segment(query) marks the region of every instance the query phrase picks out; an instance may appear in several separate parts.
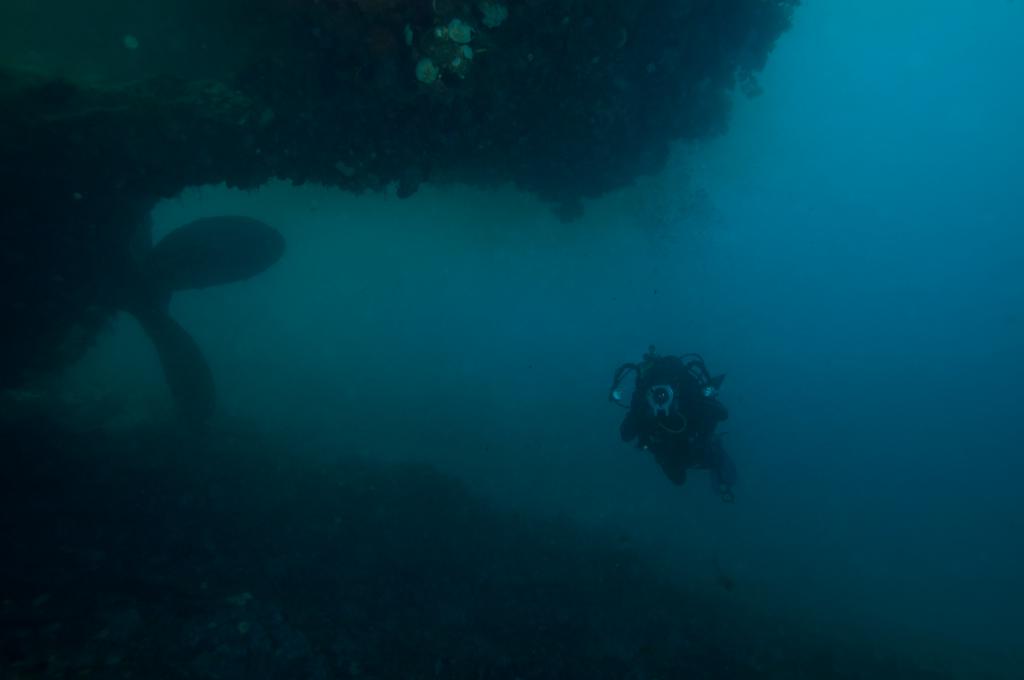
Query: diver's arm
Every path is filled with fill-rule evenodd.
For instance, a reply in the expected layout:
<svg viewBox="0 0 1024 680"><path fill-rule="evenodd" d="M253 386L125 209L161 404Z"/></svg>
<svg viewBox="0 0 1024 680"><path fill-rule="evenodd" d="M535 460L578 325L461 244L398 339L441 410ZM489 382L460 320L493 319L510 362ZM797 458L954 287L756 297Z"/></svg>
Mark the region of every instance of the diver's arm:
<svg viewBox="0 0 1024 680"><path fill-rule="evenodd" d="M702 400L702 410L708 421L716 424L729 419L729 412L726 406L716 399L712 398L706 398Z"/></svg>
<svg viewBox="0 0 1024 680"><path fill-rule="evenodd" d="M635 415L632 409L627 412L627 413L620 425L620 436L623 442L629 442L636 438L638 434L638 429Z"/></svg>

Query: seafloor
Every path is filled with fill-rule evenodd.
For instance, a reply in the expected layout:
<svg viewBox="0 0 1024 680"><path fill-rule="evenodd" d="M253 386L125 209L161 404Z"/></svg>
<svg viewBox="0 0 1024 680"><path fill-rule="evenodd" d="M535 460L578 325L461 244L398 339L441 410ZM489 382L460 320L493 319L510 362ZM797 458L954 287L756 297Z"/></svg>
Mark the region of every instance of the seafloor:
<svg viewBox="0 0 1024 680"><path fill-rule="evenodd" d="M457 678L489 679L582 678L943 678L913 667L897 653L811 629L809 625L757 615L724 597L677 583L645 562L630 541L580 528L567 521L518 514L490 506L462 484L426 466L384 464L258 435L243 426L198 440L162 428L117 433L71 433L44 419L5 429L0 512L4 549L0 570L0 677L9 678Z"/></svg>

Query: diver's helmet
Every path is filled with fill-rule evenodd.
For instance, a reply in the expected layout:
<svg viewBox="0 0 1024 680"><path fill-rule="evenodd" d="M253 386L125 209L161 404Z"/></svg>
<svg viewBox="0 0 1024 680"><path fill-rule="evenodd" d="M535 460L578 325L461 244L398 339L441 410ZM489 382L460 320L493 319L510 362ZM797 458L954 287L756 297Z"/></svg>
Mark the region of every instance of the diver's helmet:
<svg viewBox="0 0 1024 680"><path fill-rule="evenodd" d="M647 401L651 408L655 416L662 415L669 416L671 407L674 401L674 390L670 385L665 384L651 386L647 392Z"/></svg>

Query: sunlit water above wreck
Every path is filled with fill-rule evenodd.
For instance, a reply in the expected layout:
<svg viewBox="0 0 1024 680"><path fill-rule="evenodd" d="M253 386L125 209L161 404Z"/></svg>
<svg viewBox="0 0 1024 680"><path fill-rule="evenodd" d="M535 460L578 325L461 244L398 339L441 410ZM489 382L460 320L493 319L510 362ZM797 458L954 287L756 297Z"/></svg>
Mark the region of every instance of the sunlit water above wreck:
<svg viewBox="0 0 1024 680"><path fill-rule="evenodd" d="M956 640L988 656L985 666L1019 659L1022 541L1020 400L1024 251L1019 233L1024 101L1010 84L1024 81L1020 4L993 2L975 5L916 3L896 12L886 4L804 7L765 71L761 98L738 102L731 132L713 144L682 150L665 174L587 205L584 219L566 226L541 204L512 191L425 187L409 199L274 184L254 193L207 186L161 204L153 216L157 233L211 214L250 214L278 227L288 240L288 254L277 267L248 283L176 296L173 311L202 345L216 373L224 413L308 442L381 459L416 459L437 464L506 506L561 513L599 526L623 528L682 580L712 583L715 558L727 564L741 588L729 595L744 605L792 611L838 626L864 625L937 655L938 640ZM618 441L618 413L605 399L612 370L653 343L665 352L701 351L714 370L729 373L722 399L731 407L728 440L741 469L736 505L722 505L697 474L681 490L667 483L649 458ZM165 417L170 408L154 353L126 316L70 376L71 389L114 391L124 423Z"/></svg>

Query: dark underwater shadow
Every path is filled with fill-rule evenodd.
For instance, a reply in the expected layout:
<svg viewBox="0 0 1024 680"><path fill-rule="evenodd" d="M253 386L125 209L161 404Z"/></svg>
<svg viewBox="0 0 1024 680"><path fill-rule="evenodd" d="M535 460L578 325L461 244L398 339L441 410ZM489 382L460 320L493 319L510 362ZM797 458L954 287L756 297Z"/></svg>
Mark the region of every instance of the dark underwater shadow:
<svg viewBox="0 0 1024 680"><path fill-rule="evenodd" d="M315 451L245 429L221 428L199 437L157 427L112 434L71 434L41 422L4 429L0 476L0 515L6 555L0 562L0 676L11 677L318 678L558 678L933 677L897 659L867 653L792 623L765 621L668 582L620 539L582 530L566 521L499 511L454 480L425 465L375 463L325 448Z"/></svg>

